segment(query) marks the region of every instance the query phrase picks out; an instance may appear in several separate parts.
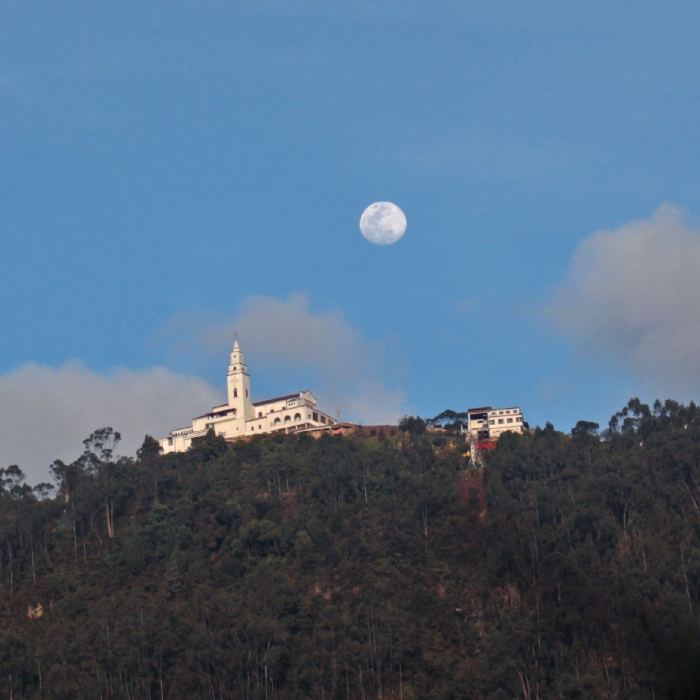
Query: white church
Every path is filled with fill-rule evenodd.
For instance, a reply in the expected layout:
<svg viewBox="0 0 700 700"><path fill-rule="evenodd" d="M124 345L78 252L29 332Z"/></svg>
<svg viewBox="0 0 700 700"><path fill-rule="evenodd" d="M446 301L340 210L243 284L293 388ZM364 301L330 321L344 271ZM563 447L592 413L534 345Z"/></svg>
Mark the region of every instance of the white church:
<svg viewBox="0 0 700 700"><path fill-rule="evenodd" d="M194 439L203 437L210 429L228 440L275 432L293 432L333 425L336 421L316 408L317 401L311 392L307 390L294 394L252 403L250 391L250 378L237 339L233 347L227 379L228 403L214 408L208 413L193 419L191 426L172 431L168 437L159 441L164 453L187 451Z"/></svg>

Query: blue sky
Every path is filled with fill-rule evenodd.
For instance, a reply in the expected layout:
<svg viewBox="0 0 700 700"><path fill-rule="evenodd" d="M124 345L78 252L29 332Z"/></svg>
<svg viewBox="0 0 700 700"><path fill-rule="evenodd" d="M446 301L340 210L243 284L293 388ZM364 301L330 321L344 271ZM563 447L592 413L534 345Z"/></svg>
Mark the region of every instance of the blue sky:
<svg viewBox="0 0 700 700"><path fill-rule="evenodd" d="M700 159L700 4L687 2L314 2L36 2L4 2L0 11L0 211L1 268L0 424L22 438L0 456L39 474L49 454L33 452L17 423L41 431L53 411L76 412L76 405L90 406L86 420L115 422L145 404L128 446L141 442L143 432L162 430L145 395L157 366L168 370L174 396L189 396L167 420L189 416L194 404L223 389L228 352L221 337L237 328L258 398L307 387L343 409L345 417L369 421L375 397L386 418L408 412L425 415L476 405L521 405L529 422L569 430L579 418L604 422L632 396L698 398L700 336L683 321L661 329L660 320L696 287ZM359 233L358 220L367 204L385 199L400 205L409 220L407 234L392 247L371 246ZM263 342L260 330L284 316L284 304L317 331L314 342L335 352L331 358L296 337L294 354ZM635 281L617 289L615 271L628 265L626 244L639 253L634 279L664 301L654 319L630 307ZM623 237L633 226L610 271L603 261L577 268L577 253L602 230ZM679 242L659 278L650 249L669 235ZM60 432L78 445L88 424L77 420ZM122 389L135 375L145 394L138 400ZM323 340L323 333L349 333L342 348ZM690 287L672 284L684 260ZM660 336L685 347L668 355ZM23 385L48 412L22 399ZM665 202L677 208L665 217L653 216ZM55 457L70 448L55 443ZM43 382L59 382L44 393Z"/></svg>

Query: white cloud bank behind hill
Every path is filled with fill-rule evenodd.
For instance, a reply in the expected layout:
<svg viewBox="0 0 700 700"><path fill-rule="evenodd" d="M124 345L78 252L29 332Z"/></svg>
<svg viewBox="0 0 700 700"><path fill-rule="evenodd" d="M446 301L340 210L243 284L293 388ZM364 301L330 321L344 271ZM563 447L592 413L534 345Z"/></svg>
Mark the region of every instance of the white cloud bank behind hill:
<svg viewBox="0 0 700 700"><path fill-rule="evenodd" d="M700 390L700 231L687 225L682 210L665 203L649 219L629 223L617 229L598 231L580 243L573 257L570 272L547 311L557 327L572 339L582 352L596 358L617 363L643 382L647 390L655 392L661 398L698 399Z"/></svg>
<svg viewBox="0 0 700 700"><path fill-rule="evenodd" d="M29 484L49 479L48 467L56 458L71 462L82 453L82 441L98 428L110 426L121 433L122 439L116 450L118 454L133 455L147 434L162 438L171 430L184 424L187 419L222 401L222 395L201 379L176 374L162 367L133 371L120 367L107 374L97 373L76 360L55 368L29 363L0 377L0 468L16 463L27 474Z"/></svg>
<svg viewBox="0 0 700 700"><path fill-rule="evenodd" d="M98 428L110 426L123 435L116 453L133 456L146 434L162 438L172 430L189 424L191 418L224 401L224 376L235 331L237 332L248 361L253 360L272 374L281 373L287 382L308 374L314 378L311 388L325 410L333 411L339 405L344 418L369 423L394 422L404 413L405 393L390 389L382 379L385 362L385 345L368 339L348 323L340 310L317 314L310 310L308 297L298 294L285 301L263 296L246 298L235 317L205 321L203 314L192 311L175 318L161 334L161 342L196 356L207 353L216 359L221 373L221 393L201 378L179 374L163 367L134 370L119 368L105 374L94 371L77 359L55 368L29 363L0 377L0 467L18 464L32 484L49 478L48 468L55 459L71 461L82 453L82 441Z"/></svg>

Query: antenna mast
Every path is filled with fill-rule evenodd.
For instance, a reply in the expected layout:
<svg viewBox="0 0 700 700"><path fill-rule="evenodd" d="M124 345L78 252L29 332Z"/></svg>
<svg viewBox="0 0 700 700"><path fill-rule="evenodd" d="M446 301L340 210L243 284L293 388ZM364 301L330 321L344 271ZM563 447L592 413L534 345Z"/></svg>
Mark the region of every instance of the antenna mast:
<svg viewBox="0 0 700 700"><path fill-rule="evenodd" d="M470 452L470 456L469 467L472 468L482 467L483 463L477 447L477 439L475 434L471 431L469 432Z"/></svg>
<svg viewBox="0 0 700 700"><path fill-rule="evenodd" d="M477 468L483 466L483 462L479 453L477 443L477 434L469 429L465 430L462 423L461 430L462 434L464 434L469 442L470 448L469 452L470 456L468 468Z"/></svg>

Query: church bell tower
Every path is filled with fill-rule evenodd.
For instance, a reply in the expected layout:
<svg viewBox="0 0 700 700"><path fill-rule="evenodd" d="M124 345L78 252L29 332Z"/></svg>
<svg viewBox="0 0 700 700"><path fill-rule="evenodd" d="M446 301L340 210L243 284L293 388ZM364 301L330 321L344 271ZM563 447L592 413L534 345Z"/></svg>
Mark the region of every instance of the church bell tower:
<svg viewBox="0 0 700 700"><path fill-rule="evenodd" d="M244 360L244 356L236 339L232 350L227 380L228 404L231 407L236 409L236 415L238 419L248 420L254 418L254 411L250 394L250 378Z"/></svg>

